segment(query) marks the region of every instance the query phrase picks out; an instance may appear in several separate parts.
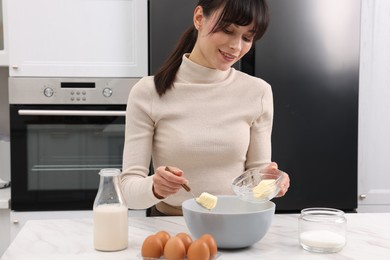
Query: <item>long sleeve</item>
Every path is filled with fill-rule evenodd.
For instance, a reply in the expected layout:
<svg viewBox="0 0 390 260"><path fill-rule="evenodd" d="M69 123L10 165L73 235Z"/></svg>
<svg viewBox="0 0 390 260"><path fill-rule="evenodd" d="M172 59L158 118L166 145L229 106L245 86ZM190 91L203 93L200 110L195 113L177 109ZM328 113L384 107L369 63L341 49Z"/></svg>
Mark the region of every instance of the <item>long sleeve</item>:
<svg viewBox="0 0 390 260"><path fill-rule="evenodd" d="M250 144L248 150L246 162L246 169L257 168L263 168L267 166L271 161L271 137L273 122L273 98L271 89L270 87L266 89L261 100L261 113L259 117L252 123L250 133Z"/></svg>
<svg viewBox="0 0 390 260"><path fill-rule="evenodd" d="M126 117L126 127L125 142L123 156L123 172L121 178L122 190L128 207L134 209L142 209L147 208L155 204L159 201L153 194L152 189L152 177L148 176L151 159L152 149L152 141L154 130L154 121L150 118L152 99L149 91L153 88L146 83L151 81L144 79L141 80L135 85L130 93L127 106Z"/></svg>

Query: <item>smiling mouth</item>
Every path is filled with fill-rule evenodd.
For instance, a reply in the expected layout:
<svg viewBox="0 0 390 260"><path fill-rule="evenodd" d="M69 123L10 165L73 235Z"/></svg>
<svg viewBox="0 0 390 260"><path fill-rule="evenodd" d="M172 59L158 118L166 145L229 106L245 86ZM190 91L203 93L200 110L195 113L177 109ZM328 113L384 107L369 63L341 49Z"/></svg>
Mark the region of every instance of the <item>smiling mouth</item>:
<svg viewBox="0 0 390 260"><path fill-rule="evenodd" d="M224 52L220 50L220 52L224 58L225 58L232 61L237 58L236 57L235 55L232 55L228 53Z"/></svg>

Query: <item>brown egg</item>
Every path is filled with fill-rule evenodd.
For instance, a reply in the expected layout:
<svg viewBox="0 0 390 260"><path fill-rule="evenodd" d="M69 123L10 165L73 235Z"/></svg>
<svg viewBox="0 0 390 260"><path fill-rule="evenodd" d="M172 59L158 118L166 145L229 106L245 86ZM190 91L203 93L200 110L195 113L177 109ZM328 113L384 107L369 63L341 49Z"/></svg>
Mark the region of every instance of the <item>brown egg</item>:
<svg viewBox="0 0 390 260"><path fill-rule="evenodd" d="M187 253L188 249L192 242L192 240L191 236L184 232L182 232L175 235L180 238L183 242L185 246L186 251Z"/></svg>
<svg viewBox="0 0 390 260"><path fill-rule="evenodd" d="M209 248L210 252L210 256L211 258L215 256L217 253L218 249L217 244L213 236L209 234L204 234L198 239L205 241L207 244Z"/></svg>
<svg viewBox="0 0 390 260"><path fill-rule="evenodd" d="M208 260L212 257L210 257L210 252L209 248L207 244L204 240L200 239L197 239L191 244L188 250L187 255L188 260Z"/></svg>
<svg viewBox="0 0 390 260"><path fill-rule="evenodd" d="M163 252L163 245L161 239L154 235L149 235L144 241L142 245L141 254L144 257L156 258L160 258Z"/></svg>
<svg viewBox="0 0 390 260"><path fill-rule="evenodd" d="M155 234L158 238L160 238L163 244L163 248L170 237L170 234L168 232L164 231L160 231Z"/></svg>
<svg viewBox="0 0 390 260"><path fill-rule="evenodd" d="M183 242L180 237L176 237L176 236L170 238L165 245L164 250L164 257L167 259L184 259L186 254L185 246Z"/></svg>

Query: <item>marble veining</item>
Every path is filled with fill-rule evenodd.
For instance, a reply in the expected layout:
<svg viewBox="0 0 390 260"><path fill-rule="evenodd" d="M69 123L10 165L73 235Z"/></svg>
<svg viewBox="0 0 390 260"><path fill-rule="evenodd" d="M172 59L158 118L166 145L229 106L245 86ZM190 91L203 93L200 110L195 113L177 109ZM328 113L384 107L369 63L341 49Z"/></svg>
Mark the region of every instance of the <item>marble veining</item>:
<svg viewBox="0 0 390 260"><path fill-rule="evenodd" d="M21 231L3 255L1 260L28 259L81 259L86 260L95 259L140 259L140 248L145 237L160 230L167 230L171 235L181 232L189 232L182 217L164 217L158 218L136 217L129 217L129 247L125 250L117 252L100 252L93 249L93 219L31 220L27 222ZM360 259L373 259L377 260L390 259L390 213L359 213L355 214L346 214L348 223L347 244L342 251L332 254L320 254L307 252L301 248L298 242L298 214L285 214L275 215L274 219L269 231L263 239L251 247L238 250L220 250L219 260L258 259L276 260L283 259L304 259L317 260L333 259L337 260Z"/></svg>

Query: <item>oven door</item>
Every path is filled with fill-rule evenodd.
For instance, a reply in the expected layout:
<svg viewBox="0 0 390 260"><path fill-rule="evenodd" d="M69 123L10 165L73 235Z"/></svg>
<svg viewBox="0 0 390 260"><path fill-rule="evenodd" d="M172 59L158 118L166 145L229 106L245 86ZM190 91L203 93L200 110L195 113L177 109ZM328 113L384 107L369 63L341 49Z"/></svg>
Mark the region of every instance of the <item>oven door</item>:
<svg viewBox="0 0 390 260"><path fill-rule="evenodd" d="M11 197L11 209L21 211L30 210L85 210L92 209L93 203L99 183L99 170L103 168L117 168L121 169L125 127L125 105L81 105L77 106L55 105L10 105L11 160L11 178L12 182Z"/></svg>

